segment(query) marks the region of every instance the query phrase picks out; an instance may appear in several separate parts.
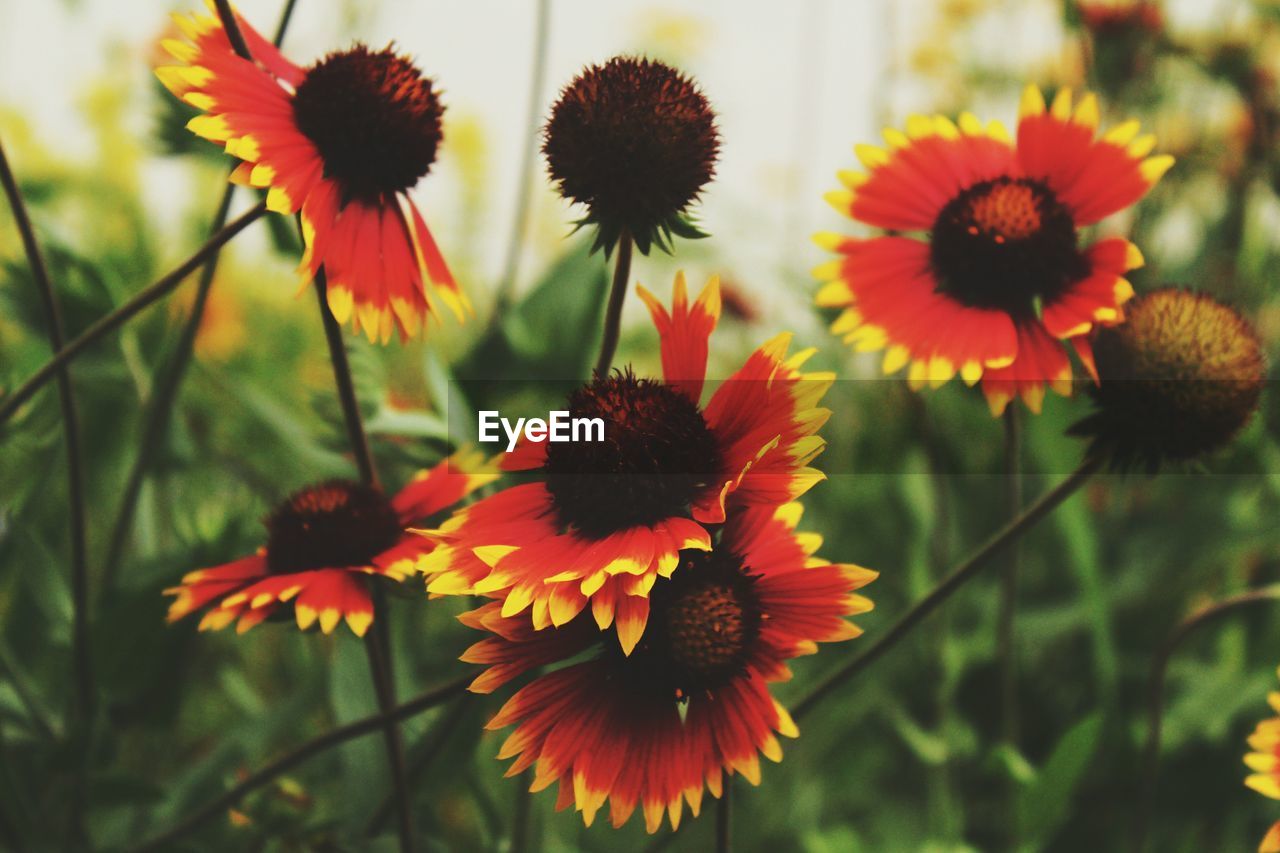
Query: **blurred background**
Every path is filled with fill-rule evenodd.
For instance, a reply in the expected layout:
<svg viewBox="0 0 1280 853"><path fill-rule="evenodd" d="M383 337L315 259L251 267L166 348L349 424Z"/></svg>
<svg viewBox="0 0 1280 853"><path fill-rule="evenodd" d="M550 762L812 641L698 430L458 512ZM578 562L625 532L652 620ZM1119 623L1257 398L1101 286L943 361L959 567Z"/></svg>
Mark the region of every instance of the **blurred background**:
<svg viewBox="0 0 1280 853"><path fill-rule="evenodd" d="M820 465L831 477L809 494L805 527L825 534L824 556L880 569L867 636L799 662L796 681L777 689L786 704L876 636L1003 520L1002 431L977 393L957 383L919 395L839 345L812 304L813 230L853 230L821 201L860 143L915 112L972 112L1013 125L1024 84L1099 91L1105 125L1139 117L1179 163L1141 204L1094 230L1131 236L1149 262L1131 277L1139 291L1174 282L1232 302L1256 322L1273 360L1280 340L1280 306L1272 272L1280 246L1280 3L1252 0L1139 3L1120 0L805 0L791 3L546 0L454 2L299 0L283 48L300 65L356 40L400 46L443 87L448 109L442 155L415 195L478 315L463 327L447 319L421 341L378 349L349 338L361 401L384 481L395 488L474 432L474 407L544 410L557 401L545 379L584 378L596 350L607 268L570 229L577 216L524 161L554 95L583 66L625 51L666 59L698 78L721 118L722 163L695 214L712 237L636 261L632 277L664 296L678 267L698 286L712 272L725 279L726 315L712 342L712 376L727 376L758 343L787 328L819 352L812 364L840 371ZM1185 616L1219 597L1280 580L1280 404L1268 399L1233 449L1198 469L1145 478L1101 477L1024 540L1018 634L1018 734L1011 745L998 732L1000 693L995 651L999 574L978 579L888 657L812 715L757 790L739 786L734 826L740 851L1128 850L1139 794L1148 673L1156 651ZM272 215L223 251L172 417L138 463L145 413L193 308L194 281L91 350L73 366L88 467L92 637L101 708L91 756L90 827L98 847L120 849L163 828L295 744L376 708L359 642L267 624L246 635L195 633L194 620L166 627L161 592L192 568L220 563L258 546L266 509L305 482L352 473L314 301L297 293L292 223ZM153 79L173 7L160 2L6 0L0 7L0 136L23 186L74 336L203 243L224 185L225 155L182 129L189 115ZM71 689L66 476L57 397L47 389L0 431L0 846L57 847L80 751L66 721ZM1245 736L1264 715L1280 652L1277 606L1263 604L1192 635L1172 660L1152 842L1159 851L1252 850L1280 808L1243 787ZM375 735L322 754L185 839L190 849L394 849L391 821L370 821L387 795L383 747ZM465 706L446 706L406 723L419 825L441 850L507 850L521 796L482 725L505 694ZM466 601L425 601L409 588L393 602L398 690L405 697L466 671L455 657L473 638L454 619ZM0 210L0 391L13 389L49 357L43 314L8 212ZM1090 408L1080 394L1026 418L1027 493L1035 495L1077 464L1082 446L1062 432ZM645 850L643 826L584 828L547 793L532 797L533 850ZM632 298L620 355L641 370L657 370L656 336ZM655 839L667 850L707 850L713 821L705 817ZM246 0L239 9L264 34L274 30L281 3Z"/></svg>

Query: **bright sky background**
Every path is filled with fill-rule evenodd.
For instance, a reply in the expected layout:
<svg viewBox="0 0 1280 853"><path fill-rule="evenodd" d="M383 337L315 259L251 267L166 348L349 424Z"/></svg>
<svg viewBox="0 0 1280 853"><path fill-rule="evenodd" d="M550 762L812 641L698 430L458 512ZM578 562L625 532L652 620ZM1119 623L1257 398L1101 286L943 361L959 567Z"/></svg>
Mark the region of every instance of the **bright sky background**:
<svg viewBox="0 0 1280 853"><path fill-rule="evenodd" d="M718 176L697 213L735 269L715 270L744 278L752 291L770 290L767 274L801 275L822 256L807 238L815 230L840 228L840 220L820 198L835 185L835 170L855 166L851 149L855 141L876 141L880 126L909 112L937 107L937 95L902 73L905 58L930 31L945 3L990 6L974 38L1011 66L1031 66L1062 41L1057 0L698 0L551 0L552 15L548 78L538 111L544 116L556 93L582 66L620 53L647 50L677 62L700 81L720 115L724 146ZM343 0L300 0L284 51L302 65L357 38L379 46L393 40L443 86L450 121L478 123L485 143L482 177L467 188L478 201L484 234L475 275L491 283L498 275L511 225L521 151L532 143L526 122L536 0L394 0L360 3ZM129 74L138 139L146 141L154 104L149 78L154 42L174 8L195 8L196 0L0 0L0 108L15 110L31 123L41 140L69 158L90 158L94 142L78 106L87 86L107 75ZM447 135L439 164L416 193L446 253L463 235L457 209L462 192L451 135ZM149 203L162 223L192 208L183 165L156 160L143 171ZM549 198L539 158L533 245L549 245L579 213ZM262 32L274 30L280 0L243 0L238 8ZM985 113L1012 120L1017 98L975 106ZM538 262L531 255L521 277L527 284Z"/></svg>
<svg viewBox="0 0 1280 853"><path fill-rule="evenodd" d="M885 45L879 36L890 5L872 0L810 0L790 3L705 0L697 3L642 0L553 0L548 76L539 112L545 114L559 88L583 66L618 53L657 48L700 80L720 116L724 145L718 180L707 192L700 218L717 238L747 253L742 264L778 263L783 254L803 253L800 270L819 257L806 238L813 229L837 224L820 193L834 186L834 169L851 165L851 144L874 133L872 100ZM521 150L532 143L526 125L536 3L532 0L337 2L333 0L300 0L284 50L301 65L356 38L378 46L393 40L443 86L450 120L475 119L485 131L487 167L482 188L489 278L496 277L511 224ZM13 109L33 124L39 137L65 156L90 158L94 141L80 113L79 99L92 81L130 67L138 97L138 138L147 138L150 46L175 6L168 0L0 0L0 107ZM420 185L417 195L446 251L453 238L449 210L460 187L449 176L450 139L447 135L437 170ZM182 170L158 162L143 172L154 207L163 214L182 202ZM272 31L281 5L277 0L245 0L237 7L260 31ZM578 213L543 200L535 210L561 217L562 222L537 223L532 232L561 228Z"/></svg>

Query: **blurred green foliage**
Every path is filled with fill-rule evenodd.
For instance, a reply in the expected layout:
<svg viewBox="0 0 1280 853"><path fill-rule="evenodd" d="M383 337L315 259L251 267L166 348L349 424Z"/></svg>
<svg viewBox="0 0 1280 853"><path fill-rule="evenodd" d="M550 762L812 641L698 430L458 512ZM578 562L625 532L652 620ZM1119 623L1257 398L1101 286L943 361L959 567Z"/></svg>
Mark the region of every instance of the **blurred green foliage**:
<svg viewBox="0 0 1280 853"><path fill-rule="evenodd" d="M92 647L101 702L92 733L69 731L71 603L67 567L66 484L57 400L45 391L0 436L0 846L38 849L72 843L66 818L86 737L90 737L89 832L100 849L125 848L170 824L287 748L375 709L362 648L343 630L330 638L268 623L246 636L196 633L193 620L167 627L163 591L186 571L247 553L262 541L261 517L275 500L306 482L352 471L313 301L292 298L296 242L285 220L274 217L265 247L227 249L178 406L141 497L122 568L108 589L93 575ZM859 851L1126 850L1138 801L1148 671L1154 652L1185 615L1211 600L1280 577L1280 402L1271 398L1232 450L1203 469L1146 479L1100 478L1023 541L1018 646L1020 733L1016 748L1000 743L995 636L999 577L975 581L891 655L812 715L758 790L738 784L735 830L739 850ZM1069 3L1069 34L1100 60L1053 78L1105 91L1110 121L1136 114L1155 127L1181 162L1138 209L1129 229L1149 261L1133 278L1139 290L1172 281L1212 292L1251 313L1274 356L1280 336L1280 305L1272 275L1277 258L1276 47L1280 15L1260 1L1251 32L1181 36L1160 29L1092 30ZM873 375L823 332L801 341L821 348L814 364L840 370L821 465L831 477L808 496L805 527L825 534L824 555L880 569L875 612L859 620L872 639L1004 519L1000 431L976 393L955 383L922 396ZM556 402L548 382L584 377L595 350L606 284L604 261L574 240L504 316L428 342L380 348L348 339L360 397L384 481L397 487L473 430L475 406L546 407ZM1172 663L1151 846L1165 852L1252 848L1280 808L1242 787L1244 736L1262 715L1280 655L1280 623L1265 605L1193 636ZM157 98L154 149L185 155L196 185L176 238L142 210L135 168L70 167L4 120L72 336L200 243L227 168L210 146L193 145L170 98ZM394 849L391 820L369 825L388 793L381 741L370 736L324 753L192 834L177 849ZM500 696L440 707L405 724L411 764L433 759L413 784L418 824L434 850L505 850L520 788L493 758L502 735L481 732ZM182 293L96 346L73 366L89 469L91 570L111 532L155 373L171 354L188 306ZM399 691L405 697L467 670L455 658L474 639L453 618L467 602L424 599L409 588L391 602ZM43 315L8 218L0 220L0 388L12 388L48 358ZM1088 409L1082 396L1048 400L1043 416L1026 419L1027 491L1037 494L1076 464L1082 448L1062 432ZM620 831L553 812L550 792L533 797L534 848L549 853L643 849L649 842L636 820ZM769 320L730 311L711 345L721 376L778 328ZM786 703L869 642L864 638L796 663L796 682L777 688ZM963 94L1014 99L1021 83L962 56ZM805 302L812 286L798 268L742 280L741 289L780 287ZM108 107L96 112L104 152L142 154ZM668 850L708 850L712 821L687 819L678 836L658 835ZM655 369L655 334L643 324L624 335L622 358ZM1200 123L1188 105L1222 105L1228 121ZM694 250L715 259L714 238Z"/></svg>

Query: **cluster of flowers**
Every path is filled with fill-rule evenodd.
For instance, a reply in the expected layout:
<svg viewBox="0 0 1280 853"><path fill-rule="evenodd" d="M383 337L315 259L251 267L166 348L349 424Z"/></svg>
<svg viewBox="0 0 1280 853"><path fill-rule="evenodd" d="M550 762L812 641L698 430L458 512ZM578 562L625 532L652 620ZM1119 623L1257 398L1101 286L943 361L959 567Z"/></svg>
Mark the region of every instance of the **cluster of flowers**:
<svg viewBox="0 0 1280 853"><path fill-rule="evenodd" d="M725 772L759 781L759 756L782 757L777 735L796 736L796 727L767 685L789 677L788 660L859 632L846 618L872 606L854 591L876 577L872 571L816 557L820 536L798 531L800 496L823 477L808 465L824 446L817 432L830 413L818 405L835 376L801 370L813 350L790 354L787 334L766 342L703 403L709 342L722 307L715 279L692 301L679 277L670 307L640 287L661 341L663 378L637 377L629 368L598 374L567 401L572 416L604 418L607 440L591 444L526 444L504 458L501 468L534 476L457 511L436 531L414 528L500 475L476 453L455 454L390 498L370 486L334 480L299 490L269 516L267 544L252 556L190 573L172 591L171 621L205 608L201 628L250 628L278 614L329 633L342 621L362 636L376 616L369 584L426 575L431 595L479 595L491 600L461 619L484 635L461 659L487 666L471 688L486 693L536 669L555 666L516 692L488 726L515 726L500 755L515 758L510 774L535 766L535 790L559 781L561 807L573 802L589 824L607 799L615 826L640 807L652 832L666 814L676 826L686 802L696 815L705 789L719 797ZM440 137L440 107L429 83L402 56L356 47L301 70L239 21L254 62L236 54L217 17L180 18L187 40L164 45L183 64L159 70L168 88L204 112L189 127L245 161L231 179L268 190L268 207L301 215L306 245L303 274L327 271L330 309L377 341L417 333L437 296L461 316L467 307L406 191L427 171ZM586 72L565 91L549 123L545 148L552 175L566 196L585 202L606 253L627 239L643 252L698 231L681 213L711 176L719 147L714 115L694 84L664 64L620 58Z"/></svg>
<svg viewBox="0 0 1280 853"><path fill-rule="evenodd" d="M802 370L813 349L791 354L788 334L763 343L714 393L705 393L709 343L722 307L714 278L693 300L678 276L670 305L639 287L660 340L662 378L636 376L630 368L599 371L567 400L571 415L605 421L604 443L524 444L497 464L460 452L389 497L375 487L334 480L300 490L269 516L267 544L251 557L190 573L173 589L172 620L204 608L201 628L251 627L279 615L330 633L342 621L362 636L376 617L369 585L425 576L427 593L486 598L461 621L484 635L461 658L486 667L471 686L481 693L527 678L488 725L515 728L501 749L513 775L533 767L535 791L559 782L559 807L574 804L589 824L607 799L615 826L641 808L649 831L700 807L704 790L720 796L726 773L759 780L759 755L780 759L779 736L798 732L768 684L789 678L788 660L859 632L847 619L872 607L858 592L876 573L816 556L821 537L799 530L801 496L823 476L809 465L824 447L818 432L830 413L819 405L835 375ZM905 368L912 387L979 381L994 415L1018 398L1038 412L1046 386L1068 394L1073 384L1072 351L1093 383L1096 412L1076 427L1120 467L1194 458L1229 441L1258 405L1263 365L1256 336L1235 312L1201 295L1165 288L1138 299L1126 275L1144 260L1134 244L1115 236L1081 247L1078 231L1137 202L1172 164L1131 121L1098 135L1098 100L1060 90L1050 103L1032 86L1024 94L1015 138L997 122L918 116L884 135L887 147L857 146L865 171L840 174L845 188L828 196L839 212L889 234L868 238L821 234L817 242L840 257L820 268L819 305L842 309L832 330L859 350L883 350L886 374ZM302 69L239 20L245 50L237 52L218 17L179 17L185 38L164 43L179 64L158 70L168 89L202 112L188 126L242 161L231 180L266 190L270 209L300 216L306 248L300 269L308 280L324 272L331 312L375 341L418 334L440 301L461 319L470 309L408 192L429 170L441 140L441 104L431 82L395 51L352 47ZM720 139L708 101L688 78L661 63L621 57L587 70L564 90L546 126L543 151L563 196L585 206L600 249L670 247L672 238L701 235L685 212L714 174ZM416 527L502 475L522 471L524 479L457 510L435 529Z"/></svg>

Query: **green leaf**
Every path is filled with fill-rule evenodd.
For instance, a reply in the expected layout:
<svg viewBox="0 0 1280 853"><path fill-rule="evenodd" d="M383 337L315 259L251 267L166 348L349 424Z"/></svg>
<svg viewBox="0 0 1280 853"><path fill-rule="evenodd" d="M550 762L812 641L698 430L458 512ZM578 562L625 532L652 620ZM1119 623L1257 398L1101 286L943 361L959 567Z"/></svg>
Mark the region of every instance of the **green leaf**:
<svg viewBox="0 0 1280 853"><path fill-rule="evenodd" d="M378 708L375 692L371 679L367 655L360 640L340 633L335 639L330 682L330 703L337 723L342 724L376 713ZM350 818L356 826L379 802L388 789L388 765L383 737L379 735L349 741L339 748L343 767L341 779Z"/></svg>
<svg viewBox="0 0 1280 853"><path fill-rule="evenodd" d="M1065 733L1055 746L1049 758L1032 783L1021 791L1017 801L1017 817L1021 838L1030 849L1040 849L1045 841L1049 840L1071 812L1073 796L1087 769L1097 747L1102 728L1102 716L1095 712L1077 723Z"/></svg>
<svg viewBox="0 0 1280 853"><path fill-rule="evenodd" d="M587 241L579 240L556 261L529 293L503 317L497 318L494 326L475 347L457 371L457 375L469 378L515 380L582 379L586 374L599 341L603 309L608 283L608 272L602 258L591 255Z"/></svg>
<svg viewBox="0 0 1280 853"><path fill-rule="evenodd" d="M455 446L476 441L476 411L461 385L456 379L452 369L436 350L427 348L423 361L423 373L429 397L437 413L443 413L446 426L446 440Z"/></svg>
<svg viewBox="0 0 1280 853"><path fill-rule="evenodd" d="M1036 777L1036 770L1019 749L1007 743L997 744L991 753L991 759L1008 777L1021 784L1028 784L1034 781Z"/></svg>
<svg viewBox="0 0 1280 853"><path fill-rule="evenodd" d="M1070 561L1079 589L1080 600L1085 603L1094 654L1094 668L1100 691L1109 705L1113 697L1118 679L1119 663L1115 637L1111 621L1111 608L1103 578L1103 572L1099 557L1099 542L1094 520L1088 510L1085 501L1078 499L1065 502L1054 515L1062 537L1062 546Z"/></svg>
<svg viewBox="0 0 1280 853"><path fill-rule="evenodd" d="M371 435L384 435L449 441L449 427L437 413L421 410L399 410L384 406L365 422L365 431Z"/></svg>

